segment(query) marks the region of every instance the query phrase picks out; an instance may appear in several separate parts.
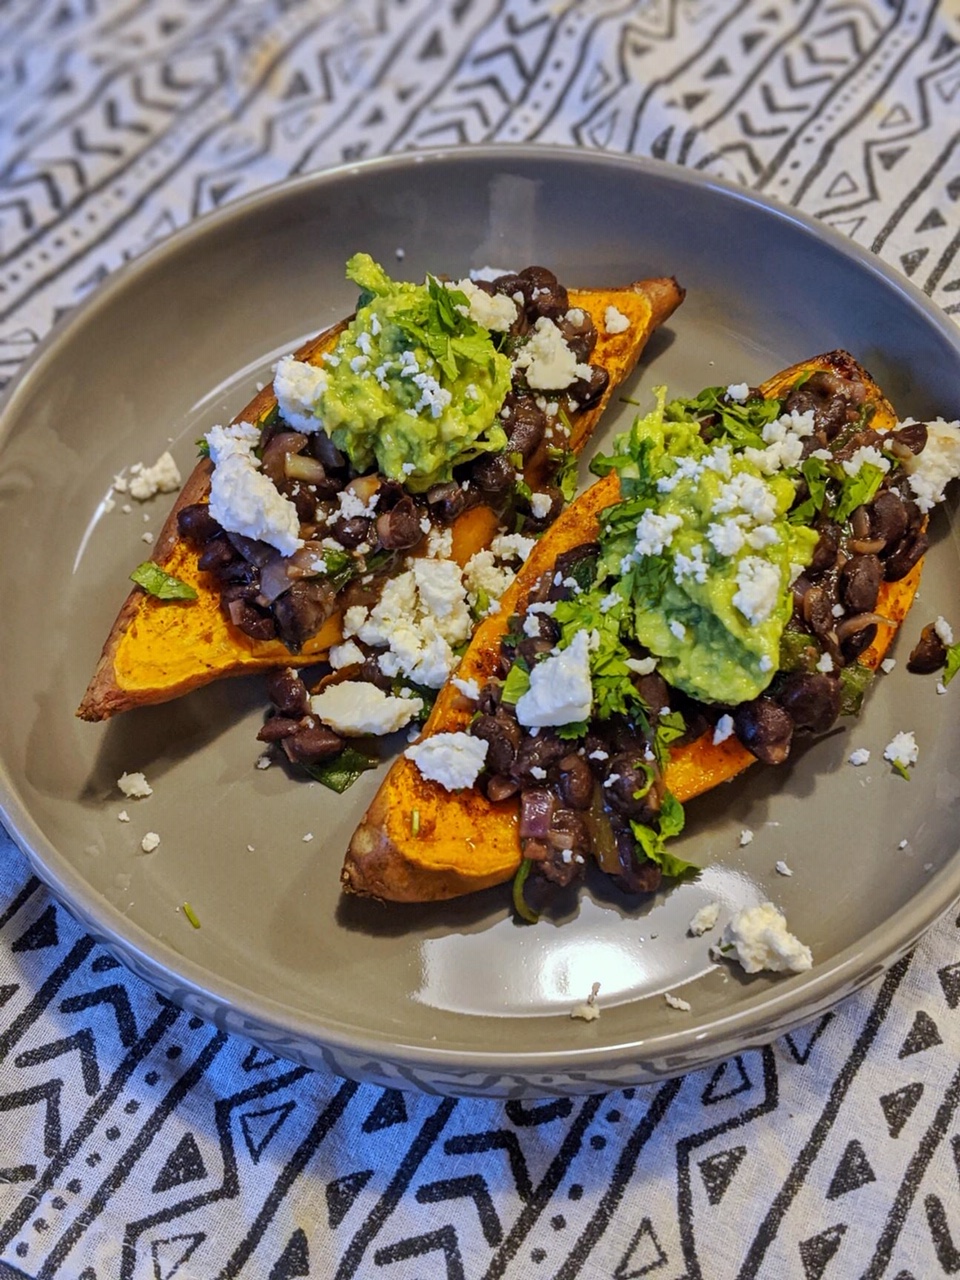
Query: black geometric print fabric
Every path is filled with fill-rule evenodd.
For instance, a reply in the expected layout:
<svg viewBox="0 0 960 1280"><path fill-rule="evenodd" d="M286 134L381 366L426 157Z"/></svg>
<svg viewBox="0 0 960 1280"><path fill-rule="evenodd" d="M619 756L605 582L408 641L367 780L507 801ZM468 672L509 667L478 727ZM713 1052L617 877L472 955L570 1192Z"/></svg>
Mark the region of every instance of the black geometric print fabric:
<svg viewBox="0 0 960 1280"><path fill-rule="evenodd" d="M518 1102L455 1100L360 1085L290 1063L169 1004L88 937L0 831L0 1262L36 1280L293 1280L529 1280L638 1280L923 1279L960 1274L960 921L949 915L872 987L778 1041L684 1078L612 1094ZM201 214L273 181L359 158L439 145L487 141L561 143L655 157L724 177L815 215L900 270L948 313L960 316L960 8L928 0L88 0L6 0L0 4L0 377L6 382L55 322L124 262Z"/></svg>

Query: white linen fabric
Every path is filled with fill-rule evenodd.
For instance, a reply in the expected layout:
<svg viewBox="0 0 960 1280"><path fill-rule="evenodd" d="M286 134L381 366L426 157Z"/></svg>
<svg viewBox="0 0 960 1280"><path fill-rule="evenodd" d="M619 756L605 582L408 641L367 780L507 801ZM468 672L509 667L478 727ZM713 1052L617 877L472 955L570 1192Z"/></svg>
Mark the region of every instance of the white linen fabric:
<svg viewBox="0 0 960 1280"><path fill-rule="evenodd" d="M960 1272L960 921L946 917L875 985L777 1043L675 1081L604 1096L531 1102L457 1101L359 1085L283 1061L168 1004L97 945L50 896L0 831L0 1261L33 1278L191 1280L232 1277L420 1280L789 1277L925 1279ZM0 373L7 380L54 322L125 261L204 212L286 176L396 150L484 141L563 143L650 155L726 177L812 213L893 264L951 314L960 314L960 9L927 0L370 0L9 0L0 5Z"/></svg>

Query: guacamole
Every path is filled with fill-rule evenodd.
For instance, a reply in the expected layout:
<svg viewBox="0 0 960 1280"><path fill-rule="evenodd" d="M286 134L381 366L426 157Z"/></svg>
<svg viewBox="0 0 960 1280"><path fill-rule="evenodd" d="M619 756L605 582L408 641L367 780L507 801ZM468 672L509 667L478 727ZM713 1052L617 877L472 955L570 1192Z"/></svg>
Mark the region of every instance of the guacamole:
<svg viewBox="0 0 960 1280"><path fill-rule="evenodd" d="M597 580L622 632L636 639L659 659L658 670L669 683L701 701L736 704L758 697L779 668L781 636L793 610L791 584L812 559L819 534L787 519L797 488L789 472L800 460L803 438L814 430L810 422L796 415L781 418L778 401L756 400L752 423L744 413L750 445L719 432L710 443L701 437L697 404L677 400L666 407L664 389L657 390L657 407L617 441L617 454L596 461L596 471L620 470L622 501L601 514L601 552Z"/></svg>
<svg viewBox="0 0 960 1280"><path fill-rule="evenodd" d="M362 288L356 315L324 362L325 384L313 410L337 447L347 454L356 469L363 471L376 465L380 473L418 492L451 478L453 467L487 451L501 452L507 441L498 414L511 383L511 361L497 350L489 331L470 318L467 297L429 277L424 284L394 282L368 254L356 254L347 263L347 276Z"/></svg>

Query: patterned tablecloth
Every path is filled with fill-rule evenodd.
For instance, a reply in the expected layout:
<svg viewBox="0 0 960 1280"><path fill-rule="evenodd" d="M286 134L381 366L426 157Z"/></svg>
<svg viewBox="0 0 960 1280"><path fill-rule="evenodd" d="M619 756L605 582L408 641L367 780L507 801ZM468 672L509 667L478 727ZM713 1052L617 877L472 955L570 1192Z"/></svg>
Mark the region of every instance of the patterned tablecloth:
<svg viewBox="0 0 960 1280"><path fill-rule="evenodd" d="M521 1103L446 1100L357 1085L280 1060L166 1004L93 942L47 893L0 831L0 1258L33 1277L211 1280L215 1277L517 1278L880 1277L920 1280L960 1272L960 919L946 918L877 984L779 1042L679 1080L611 1095ZM960 313L960 7L949 0L431 0L2 0L0 25L0 370L7 379L52 325L120 264L202 213L286 176L395 150L480 141L556 142L650 155L724 176L814 214L892 263L950 313Z"/></svg>

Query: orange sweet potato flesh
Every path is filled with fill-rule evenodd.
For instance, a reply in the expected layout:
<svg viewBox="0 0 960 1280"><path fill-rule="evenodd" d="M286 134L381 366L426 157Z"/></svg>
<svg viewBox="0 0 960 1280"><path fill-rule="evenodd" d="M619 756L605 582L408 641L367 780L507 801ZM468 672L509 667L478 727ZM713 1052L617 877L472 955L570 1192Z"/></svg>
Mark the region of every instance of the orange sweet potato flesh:
<svg viewBox="0 0 960 1280"><path fill-rule="evenodd" d="M158 537L152 559L165 570L196 589L196 601L162 602L135 586L126 599L106 641L96 669L76 715L95 722L134 707L167 701L219 678L320 661L341 638L341 617L336 613L295 655L280 640L256 641L239 630L222 614L216 582L197 568L197 553L177 535L177 513L185 506L208 498L211 463L202 460L188 479ZM611 377L605 394L592 408L574 416L570 446L580 452L615 391L634 368L652 332L669 317L683 299L684 290L671 278L653 278L617 288L569 291L570 305L590 312L599 337L591 361L605 367ZM453 526L453 555L461 564L489 544L497 529L497 518L491 509L480 505L465 512ZM343 321L299 349L296 358L316 364L334 344L348 321ZM277 403L269 385L234 419L257 423L263 420ZM526 463L525 476L532 488L541 487L548 462L545 446ZM630 326L620 334L607 333L603 317L611 305L628 318Z"/></svg>
<svg viewBox="0 0 960 1280"><path fill-rule="evenodd" d="M454 794L423 778L414 763L401 756L392 766L352 839L340 878L346 891L393 901L436 901L476 891L511 879L520 864L517 799L491 803L475 789ZM575 500L541 539L502 601L501 610L478 627L457 675L482 685L496 671L501 639L511 613L519 612L531 588L562 552L598 537L597 514L619 498L619 479L611 472ZM737 775L756 760L734 737L714 746L711 730L695 741L673 751L666 773L666 785L682 803ZM476 708L449 685L442 689L423 734L465 730ZM904 580L883 584L876 611L898 625L905 616L918 586L921 569L920 563ZM789 368L762 385L766 395L782 394L806 370L859 368L846 353L834 352ZM874 668L880 663L897 629L895 625L879 628L877 638L859 659ZM872 380L861 370L879 409L871 424L882 430L895 426L896 415ZM413 811L418 814L414 836Z"/></svg>

